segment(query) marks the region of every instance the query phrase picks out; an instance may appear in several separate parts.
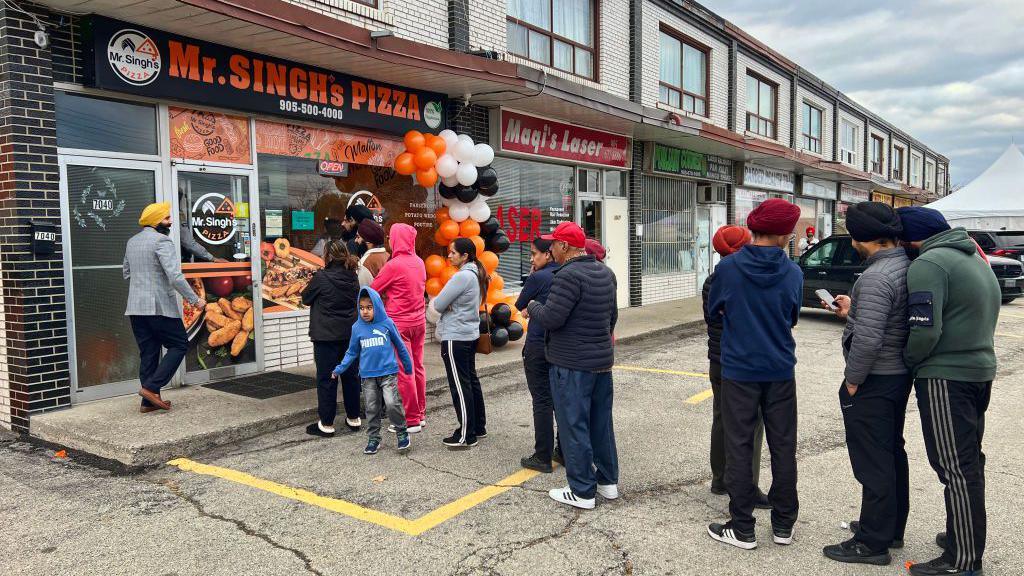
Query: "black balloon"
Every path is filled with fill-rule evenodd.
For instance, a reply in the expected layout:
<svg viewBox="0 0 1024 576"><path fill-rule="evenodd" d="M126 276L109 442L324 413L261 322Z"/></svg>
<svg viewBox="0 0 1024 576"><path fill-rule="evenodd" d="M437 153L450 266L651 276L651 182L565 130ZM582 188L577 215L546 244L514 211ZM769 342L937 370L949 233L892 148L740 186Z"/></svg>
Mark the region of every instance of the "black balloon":
<svg viewBox="0 0 1024 576"><path fill-rule="evenodd" d="M493 216L492 216L482 223L480 223L481 233L481 237L487 237L495 233L500 229L500 225L497 219Z"/></svg>
<svg viewBox="0 0 1024 576"><path fill-rule="evenodd" d="M503 253L509 249L511 243L508 237L503 231L500 230L492 236L487 243L490 250L496 254L500 254Z"/></svg>
<svg viewBox="0 0 1024 576"><path fill-rule="evenodd" d="M482 186L478 187L478 192L482 195L488 197L492 197L498 193L498 184L496 183L491 186L487 187Z"/></svg>
<svg viewBox="0 0 1024 576"><path fill-rule="evenodd" d="M491 333L491 338L492 346L496 348L500 348L504 346L509 342L510 336L509 332L505 328L497 327Z"/></svg>
<svg viewBox="0 0 1024 576"><path fill-rule="evenodd" d="M456 197L457 193L457 188L453 187L446 186L445 184L441 183L438 188L439 194L443 197L447 199L452 199Z"/></svg>
<svg viewBox="0 0 1024 576"><path fill-rule="evenodd" d="M478 173L477 182L480 188L490 188L496 186L497 182L497 174L494 168L487 166L482 168L478 168Z"/></svg>
<svg viewBox="0 0 1024 576"><path fill-rule="evenodd" d="M485 333L489 331L491 322L489 320L489 316L487 312L480 312L479 319L480 317L480 325L479 329L481 333Z"/></svg>
<svg viewBox="0 0 1024 576"><path fill-rule="evenodd" d="M493 324L498 327L504 328L509 326L511 322L511 318L512 314L511 309L507 303L500 303L494 306L493 306L490 313Z"/></svg>
<svg viewBox="0 0 1024 576"><path fill-rule="evenodd" d="M511 322L507 329L509 340L512 341L516 341L520 339L524 334L524 330L521 324L517 322Z"/></svg>
<svg viewBox="0 0 1024 576"><path fill-rule="evenodd" d="M477 190L476 190L470 186L462 186L457 189L456 195L459 201L468 204L475 200L478 194Z"/></svg>

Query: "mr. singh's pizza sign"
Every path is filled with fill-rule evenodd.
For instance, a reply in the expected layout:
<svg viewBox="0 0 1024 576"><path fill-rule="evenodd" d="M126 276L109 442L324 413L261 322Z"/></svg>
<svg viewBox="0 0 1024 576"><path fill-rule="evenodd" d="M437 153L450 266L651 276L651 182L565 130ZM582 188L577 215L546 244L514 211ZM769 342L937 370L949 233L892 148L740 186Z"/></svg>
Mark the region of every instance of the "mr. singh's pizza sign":
<svg viewBox="0 0 1024 576"><path fill-rule="evenodd" d="M94 87L160 98L191 101L206 105L295 118L311 121L369 128L400 134L412 129L435 132L444 124L445 97L440 94L391 85L182 36L93 15L86 23L86 83Z"/></svg>

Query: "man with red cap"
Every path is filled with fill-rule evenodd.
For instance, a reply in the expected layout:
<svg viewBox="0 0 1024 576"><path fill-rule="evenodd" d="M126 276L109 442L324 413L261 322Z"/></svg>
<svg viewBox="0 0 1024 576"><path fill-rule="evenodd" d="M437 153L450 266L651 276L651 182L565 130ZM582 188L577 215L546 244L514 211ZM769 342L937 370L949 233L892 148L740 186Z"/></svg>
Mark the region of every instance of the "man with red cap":
<svg viewBox="0 0 1024 576"><path fill-rule="evenodd" d="M721 358L722 317L708 314L708 296L716 276L713 271L705 280L702 290L704 317L707 325L708 343L709 372L713 395L713 420L712 424L710 460L712 471L711 492L721 496L727 493L724 480L726 462L724 425L722 421ZM751 241L751 234L746 228L730 225L719 228L713 236L712 244L717 253L724 258L736 252ZM763 441L763 424L759 417L754 440L754 451L752 461L753 484L757 487L760 470L761 448ZM768 498L758 487L756 507L764 509L770 509Z"/></svg>
<svg viewBox="0 0 1024 576"><path fill-rule="evenodd" d="M708 314L723 319L721 350L723 409L726 443L726 484L730 497L730 520L724 524L711 523L707 532L715 540L747 550L757 547L752 511L756 503L756 490L752 476L753 445L759 410L762 415L771 455L772 483L769 493L773 539L779 545L791 545L798 510L796 456L797 412L795 374L796 355L792 328L796 325L802 301L802 272L785 251L800 214L798 206L780 199L768 199L747 216L747 225L753 233L753 242L720 262L709 295Z"/></svg>
<svg viewBox="0 0 1024 576"><path fill-rule="evenodd" d="M533 301L528 304L525 315L546 331L545 355L551 366L549 371L552 395L568 483L565 487L551 490L548 495L557 502L581 509L594 509L597 494L608 500L618 498L618 458L612 420L612 368L614 361L612 334L617 319L616 280L612 270L585 252L586 236L576 223L563 222L550 234L541 237L552 242L550 250L560 267L554 274L546 302Z"/></svg>

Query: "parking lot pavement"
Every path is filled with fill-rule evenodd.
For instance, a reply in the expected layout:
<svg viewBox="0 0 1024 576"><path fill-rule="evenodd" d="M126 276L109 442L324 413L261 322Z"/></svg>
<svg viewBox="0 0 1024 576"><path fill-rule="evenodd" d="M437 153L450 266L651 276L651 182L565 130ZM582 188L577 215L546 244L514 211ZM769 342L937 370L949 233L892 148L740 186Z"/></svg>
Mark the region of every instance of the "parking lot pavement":
<svg viewBox="0 0 1024 576"><path fill-rule="evenodd" d="M789 574L899 574L904 560L929 560L938 553L931 541L943 525L941 489L925 458L915 403L912 399L906 433L911 460L912 509L906 549L895 553L893 567L846 567L823 559L820 547L849 537L839 524L856 516L860 491L850 472L836 393L841 379L840 322L821 312L807 311L796 330L798 353L800 515L793 547L772 545L766 512L757 511L760 548L746 553L709 540L705 524L726 517L728 498L710 495L707 456L711 412L703 335L670 336L618 349L615 415L624 496L616 502L599 501L595 511L577 512L551 502L545 492L566 482L560 468L551 475L523 473L517 462L533 448L529 396L520 372L484 379L489 436L469 452L450 452L439 443L456 424L449 397L431 396L425 432L413 436L412 452L400 456L388 435L378 456L363 456L364 434L344 434L332 439L311 439L299 426L129 477L103 470L18 440L0 442L0 572L7 574L345 574L371 572L391 574L694 574L731 576ZM1024 304L1005 305L997 339L1000 368L986 427L989 527L988 576L1024 573L1024 554L1016 544L1024 483L1019 445L1024 334ZM761 486L771 482L766 449Z"/></svg>

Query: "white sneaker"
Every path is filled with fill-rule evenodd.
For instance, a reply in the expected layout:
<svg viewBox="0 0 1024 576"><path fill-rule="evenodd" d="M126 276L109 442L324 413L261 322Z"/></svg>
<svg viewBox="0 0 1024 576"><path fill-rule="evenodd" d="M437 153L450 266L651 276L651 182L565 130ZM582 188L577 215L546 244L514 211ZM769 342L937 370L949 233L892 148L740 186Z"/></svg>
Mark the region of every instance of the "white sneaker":
<svg viewBox="0 0 1024 576"><path fill-rule="evenodd" d="M594 509L595 505L595 498L585 499L579 498L573 494L569 486L561 488L553 489L549 491L549 497L558 502L574 507L587 510Z"/></svg>
<svg viewBox="0 0 1024 576"><path fill-rule="evenodd" d="M618 489L617 484L603 485L597 484L597 494L604 498L608 500L614 500L619 498L620 494Z"/></svg>
<svg viewBox="0 0 1024 576"><path fill-rule="evenodd" d="M423 424L419 425L407 427L407 432L410 433L418 433L422 432L422 425Z"/></svg>
<svg viewBox="0 0 1024 576"><path fill-rule="evenodd" d="M358 417L353 419L351 418L346 418L346 425L350 428L356 429L361 427L361 418Z"/></svg>

